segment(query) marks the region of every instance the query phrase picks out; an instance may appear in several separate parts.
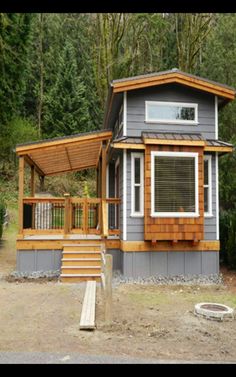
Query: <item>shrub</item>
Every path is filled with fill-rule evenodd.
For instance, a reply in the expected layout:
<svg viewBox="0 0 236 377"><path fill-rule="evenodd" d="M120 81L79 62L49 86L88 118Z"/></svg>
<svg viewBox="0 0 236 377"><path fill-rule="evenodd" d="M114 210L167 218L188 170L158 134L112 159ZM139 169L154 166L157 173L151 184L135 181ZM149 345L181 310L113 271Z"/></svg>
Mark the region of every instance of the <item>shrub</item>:
<svg viewBox="0 0 236 377"><path fill-rule="evenodd" d="M227 265L231 268L236 269L236 211L234 208L233 210L223 211L220 212L220 237L221 247L220 252L222 262Z"/></svg>
<svg viewBox="0 0 236 377"><path fill-rule="evenodd" d="M3 230L4 221L5 211L6 213L5 205L3 201L4 200L0 200L0 239L2 238Z"/></svg>

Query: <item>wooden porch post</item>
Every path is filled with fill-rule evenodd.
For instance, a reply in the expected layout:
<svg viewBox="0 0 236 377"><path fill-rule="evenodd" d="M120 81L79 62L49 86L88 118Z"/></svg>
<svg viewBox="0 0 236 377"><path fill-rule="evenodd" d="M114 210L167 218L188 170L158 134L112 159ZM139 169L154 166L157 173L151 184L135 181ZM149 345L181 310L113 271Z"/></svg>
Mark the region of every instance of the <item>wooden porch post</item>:
<svg viewBox="0 0 236 377"><path fill-rule="evenodd" d="M108 217L107 204L105 200L103 199L106 199L106 151L107 151L105 142L103 142L102 147L102 154L101 181L101 188L102 208L102 215L103 233L103 237L107 237L108 235Z"/></svg>
<svg viewBox="0 0 236 377"><path fill-rule="evenodd" d="M65 193L64 195L65 199L64 216L64 235L66 236L70 233L71 227L71 206L70 195L69 193Z"/></svg>
<svg viewBox="0 0 236 377"><path fill-rule="evenodd" d="M101 195L102 199L105 199L106 197L106 144L107 143L103 142L102 149L102 168L101 191Z"/></svg>
<svg viewBox="0 0 236 377"><path fill-rule="evenodd" d="M24 167L25 165L24 156L20 156L19 159L19 186L18 209L18 213L19 219L18 217L19 234L23 234L23 206L24 188Z"/></svg>
<svg viewBox="0 0 236 377"><path fill-rule="evenodd" d="M40 191L44 191L44 182L45 176L40 175L39 177L40 181Z"/></svg>
<svg viewBox="0 0 236 377"><path fill-rule="evenodd" d="M30 182L31 188L30 186L31 190L31 197L34 197L35 195L35 166L33 166L35 165L31 166L31 184Z"/></svg>

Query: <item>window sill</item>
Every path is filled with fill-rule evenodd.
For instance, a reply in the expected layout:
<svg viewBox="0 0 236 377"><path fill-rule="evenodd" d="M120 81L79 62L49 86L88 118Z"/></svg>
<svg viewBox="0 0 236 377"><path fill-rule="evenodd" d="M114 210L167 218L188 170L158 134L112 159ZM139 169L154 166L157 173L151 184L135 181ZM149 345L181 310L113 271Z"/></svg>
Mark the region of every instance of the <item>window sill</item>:
<svg viewBox="0 0 236 377"><path fill-rule="evenodd" d="M134 213L130 214L130 217L135 218L143 218L144 216L144 214L132 214Z"/></svg>
<svg viewBox="0 0 236 377"><path fill-rule="evenodd" d="M157 213L151 213L151 215L150 216L154 218L174 218L172 217L179 218L195 218L200 217L200 214L198 213Z"/></svg>
<svg viewBox="0 0 236 377"><path fill-rule="evenodd" d="M181 121L177 122L179 121L168 121L162 120L164 121L154 120L145 120L144 122L148 124L150 123L153 124L157 124L174 125L180 125L178 124L185 125L195 125L195 126L199 125L199 122L194 122L196 121L191 122Z"/></svg>
<svg viewBox="0 0 236 377"><path fill-rule="evenodd" d="M212 214L204 214L204 218L213 218L215 216Z"/></svg>

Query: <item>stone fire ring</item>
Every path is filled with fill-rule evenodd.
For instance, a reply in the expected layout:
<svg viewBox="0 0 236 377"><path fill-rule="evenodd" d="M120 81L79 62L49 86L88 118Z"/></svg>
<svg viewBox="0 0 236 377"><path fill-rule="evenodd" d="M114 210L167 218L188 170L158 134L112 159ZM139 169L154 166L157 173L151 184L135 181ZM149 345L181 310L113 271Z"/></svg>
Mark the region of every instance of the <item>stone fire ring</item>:
<svg viewBox="0 0 236 377"><path fill-rule="evenodd" d="M222 321L227 318L227 319L232 318L230 319L234 319L234 309L231 308L225 305L217 303L210 303L204 302L206 303L199 303L195 305L195 307L194 314L197 315L202 316L208 319L216 320L220 320Z"/></svg>

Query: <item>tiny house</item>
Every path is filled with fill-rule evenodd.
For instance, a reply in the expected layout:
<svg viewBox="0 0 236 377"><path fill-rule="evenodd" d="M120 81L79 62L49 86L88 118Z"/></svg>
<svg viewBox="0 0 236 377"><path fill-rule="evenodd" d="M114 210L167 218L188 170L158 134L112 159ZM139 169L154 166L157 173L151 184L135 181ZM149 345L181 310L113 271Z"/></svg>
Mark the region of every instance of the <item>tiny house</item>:
<svg viewBox="0 0 236 377"><path fill-rule="evenodd" d="M102 130L94 132L47 140L17 146L16 151L19 158L19 233L17 239L17 271L61 270L61 281L76 281L89 279L100 279L100 255L101 243L105 244L107 252L113 254L113 268L120 270L123 275L129 277L147 277L157 275L206 275L219 273L219 207L218 160L222 155L232 152L234 146L218 139L218 111L235 97L235 90L228 86L174 69L168 71L115 80L110 85ZM90 168L97 169L97 198L74 198L68 194L59 198L35 195L35 174L40 175L41 183L47 176ZM24 196L24 164L31 166L31 197Z"/></svg>

